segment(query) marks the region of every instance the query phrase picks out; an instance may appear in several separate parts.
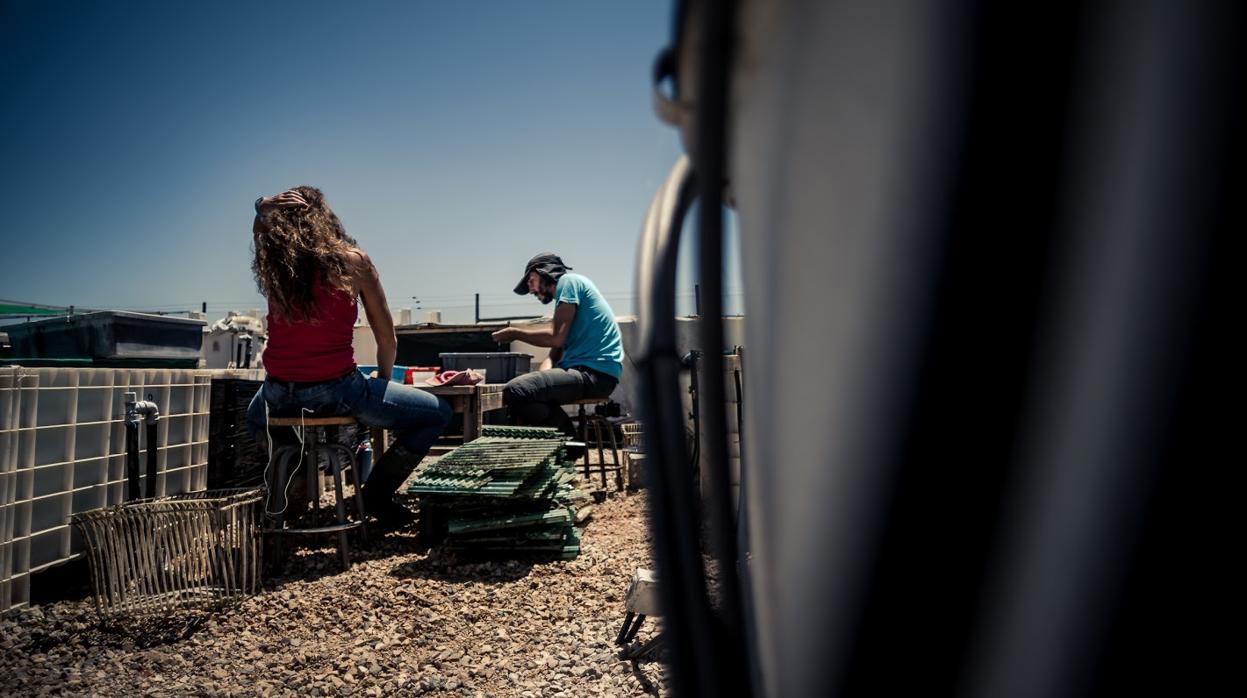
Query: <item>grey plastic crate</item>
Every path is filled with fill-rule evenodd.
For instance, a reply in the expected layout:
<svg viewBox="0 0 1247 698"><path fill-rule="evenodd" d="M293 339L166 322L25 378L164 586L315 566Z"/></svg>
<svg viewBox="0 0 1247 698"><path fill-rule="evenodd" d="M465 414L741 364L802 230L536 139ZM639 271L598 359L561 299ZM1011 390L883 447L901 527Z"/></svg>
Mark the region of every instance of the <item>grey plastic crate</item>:
<svg viewBox="0 0 1247 698"><path fill-rule="evenodd" d="M504 383L531 370L532 355L524 353L506 352L473 352L469 353L439 353L443 370L485 369L487 383Z"/></svg>

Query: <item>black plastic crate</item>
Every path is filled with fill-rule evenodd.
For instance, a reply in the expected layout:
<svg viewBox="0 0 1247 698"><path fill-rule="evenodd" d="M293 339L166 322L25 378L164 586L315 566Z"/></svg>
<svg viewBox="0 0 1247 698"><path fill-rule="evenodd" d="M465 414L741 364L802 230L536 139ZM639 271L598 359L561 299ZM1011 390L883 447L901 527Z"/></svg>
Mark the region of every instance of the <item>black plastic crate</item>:
<svg viewBox="0 0 1247 698"><path fill-rule="evenodd" d="M485 369L487 383L504 383L531 370L532 354L509 352L464 352L462 353L443 353L439 355L444 370Z"/></svg>
<svg viewBox="0 0 1247 698"><path fill-rule="evenodd" d="M248 407L263 381L236 379L213 379L211 389L211 405L209 421L209 443L207 487L213 489L254 486L263 483L263 471L267 461L267 453L262 452L259 445L247 430L245 416Z"/></svg>
<svg viewBox="0 0 1247 698"><path fill-rule="evenodd" d="M100 311L7 326L6 330L9 336L14 356L38 359L144 360L181 360L193 366L201 354L205 321L201 320L116 311Z"/></svg>

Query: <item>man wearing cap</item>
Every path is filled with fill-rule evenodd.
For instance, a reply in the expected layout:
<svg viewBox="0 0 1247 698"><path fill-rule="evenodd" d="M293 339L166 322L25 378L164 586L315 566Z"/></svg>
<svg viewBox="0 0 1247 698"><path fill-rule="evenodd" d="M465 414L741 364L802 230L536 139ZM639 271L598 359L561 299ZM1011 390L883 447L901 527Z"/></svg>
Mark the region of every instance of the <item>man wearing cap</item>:
<svg viewBox="0 0 1247 698"><path fill-rule="evenodd" d="M519 376L508 382L503 391L504 402L518 422L525 425L560 427L566 434L575 435L571 420L560 406L580 399L609 397L622 373L623 348L619 330L611 308L593 283L583 275L572 273L558 255L545 252L532 258L527 264L523 277L513 290L519 295L533 294L545 305L557 300L551 329L537 330L508 327L493 333L493 339L498 342L522 341L551 349L549 361L553 367Z"/></svg>

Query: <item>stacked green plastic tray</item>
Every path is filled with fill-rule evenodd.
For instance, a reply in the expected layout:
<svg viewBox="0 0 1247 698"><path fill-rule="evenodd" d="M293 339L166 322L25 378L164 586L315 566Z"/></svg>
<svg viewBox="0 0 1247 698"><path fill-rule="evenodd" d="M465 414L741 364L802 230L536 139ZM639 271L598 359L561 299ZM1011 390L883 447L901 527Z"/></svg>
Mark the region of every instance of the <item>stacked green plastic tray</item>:
<svg viewBox="0 0 1247 698"><path fill-rule="evenodd" d="M423 534L458 552L500 556L542 555L572 560L580 551L580 534L575 527L577 503L584 499L584 494L574 488L575 470L565 455L565 437L556 429L488 425L482 437L417 468L409 492L420 496Z"/></svg>
<svg viewBox="0 0 1247 698"><path fill-rule="evenodd" d="M565 436L558 428L550 427L537 427L502 425L483 425L481 437L486 438L525 439L556 440L565 440Z"/></svg>

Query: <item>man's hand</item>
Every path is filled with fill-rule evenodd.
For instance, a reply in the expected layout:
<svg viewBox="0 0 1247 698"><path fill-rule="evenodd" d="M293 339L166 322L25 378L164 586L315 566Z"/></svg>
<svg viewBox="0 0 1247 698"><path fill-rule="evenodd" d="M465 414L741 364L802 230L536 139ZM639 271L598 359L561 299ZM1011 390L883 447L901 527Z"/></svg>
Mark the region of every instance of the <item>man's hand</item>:
<svg viewBox="0 0 1247 698"><path fill-rule="evenodd" d="M309 205L299 192L291 189L274 196L263 198L257 205L258 212L268 212L273 210L289 208L309 208Z"/></svg>
<svg viewBox="0 0 1247 698"><path fill-rule="evenodd" d="M513 341L519 337L518 331L512 327L507 327L493 332L491 336L495 342L502 343Z"/></svg>

